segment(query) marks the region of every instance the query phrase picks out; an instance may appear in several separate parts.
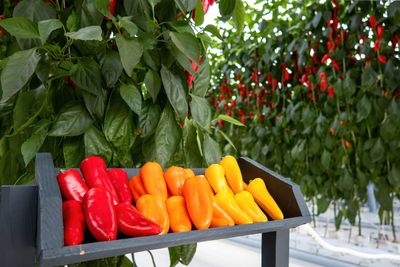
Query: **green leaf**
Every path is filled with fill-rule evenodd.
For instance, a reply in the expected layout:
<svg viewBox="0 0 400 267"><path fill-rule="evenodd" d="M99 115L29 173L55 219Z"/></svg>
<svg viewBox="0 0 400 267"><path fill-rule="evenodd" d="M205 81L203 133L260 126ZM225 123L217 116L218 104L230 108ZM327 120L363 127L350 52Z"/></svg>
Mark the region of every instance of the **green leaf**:
<svg viewBox="0 0 400 267"><path fill-rule="evenodd" d="M221 120L222 120L235 125L244 127L246 126L239 121L227 115L221 114L215 119L214 120L214 121Z"/></svg>
<svg viewBox="0 0 400 267"><path fill-rule="evenodd" d="M55 30L59 29L63 27L63 24L57 19L50 19L48 20L40 21L38 24L38 28L42 44L46 43L47 40L51 33Z"/></svg>
<svg viewBox="0 0 400 267"><path fill-rule="evenodd" d="M71 14L68 16L66 24L67 25L67 29L71 32L77 31L79 28L79 17L75 10L72 10Z"/></svg>
<svg viewBox="0 0 400 267"><path fill-rule="evenodd" d="M197 244L191 244L187 245L183 245L174 247L170 247L168 248L170 257L170 267L176 266L179 262L185 265L189 265L193 258L196 252Z"/></svg>
<svg viewBox="0 0 400 267"><path fill-rule="evenodd" d="M378 138L374 144L370 152L370 158L373 163L378 162L384 159L385 155L385 149L380 138Z"/></svg>
<svg viewBox="0 0 400 267"><path fill-rule="evenodd" d="M121 84L120 89L120 94L122 98L130 108L133 111L137 114L140 115L141 110L142 106L142 97L140 92L134 84Z"/></svg>
<svg viewBox="0 0 400 267"><path fill-rule="evenodd" d="M393 164L388 176L388 180L391 185L395 187L399 187L400 185L400 170L397 168L395 164Z"/></svg>
<svg viewBox="0 0 400 267"><path fill-rule="evenodd" d="M49 134L51 136L75 136L83 134L91 125L93 121L91 119L89 115L85 109L81 104L74 102L69 102L63 107L57 117Z"/></svg>
<svg viewBox="0 0 400 267"><path fill-rule="evenodd" d="M210 127L211 120L211 116L212 116L208 101L204 98L193 95L191 95L191 99L190 106L191 114L194 120L195 121L202 127L206 129Z"/></svg>
<svg viewBox="0 0 400 267"><path fill-rule="evenodd" d="M204 135L203 146L203 152L205 161L208 166L219 162L221 158L221 153L220 148L218 143L207 134Z"/></svg>
<svg viewBox="0 0 400 267"><path fill-rule="evenodd" d="M111 162L112 157L113 153L111 145L108 142L105 137L103 133L96 128L96 127L92 125L85 133L84 135L84 139L85 157L93 155L100 156L108 163Z"/></svg>
<svg viewBox="0 0 400 267"><path fill-rule="evenodd" d="M153 100L153 104L157 99L157 97L161 88L161 80L157 72L156 72L151 69L149 69L146 73L144 80L146 87Z"/></svg>
<svg viewBox="0 0 400 267"><path fill-rule="evenodd" d="M101 84L101 75L100 71L99 66L93 59L87 58L81 58L77 64L73 65L71 72L71 76L73 80L79 87L88 92L95 95L99 95L101 90L103 90Z"/></svg>
<svg viewBox="0 0 400 267"><path fill-rule="evenodd" d="M139 121L140 135L143 139L149 136L154 133L155 130L159 121L161 115L161 111L159 105L157 104L150 104L146 105L142 105L142 110L139 116Z"/></svg>
<svg viewBox="0 0 400 267"><path fill-rule="evenodd" d="M233 19L234 23L238 33L241 33L243 31L245 24L244 25L245 21L246 14L244 6L242 0L236 0L235 9L234 8Z"/></svg>
<svg viewBox="0 0 400 267"><path fill-rule="evenodd" d="M66 168L79 168L81 162L85 156L84 154L84 150L85 146L82 142L82 138L80 137L69 137L71 138L66 138L63 143L63 153L65 165Z"/></svg>
<svg viewBox="0 0 400 267"><path fill-rule="evenodd" d="M171 48L171 53L182 67L187 71L193 75L197 74L196 73L193 68L190 62L186 56L174 45L173 45L169 48Z"/></svg>
<svg viewBox="0 0 400 267"><path fill-rule="evenodd" d="M184 118L188 113L188 107L185 90L184 90L181 79L176 75L171 72L166 66L162 66L161 71L161 77L165 91L167 95L169 101L177 114L180 118Z"/></svg>
<svg viewBox="0 0 400 267"><path fill-rule="evenodd" d="M181 139L181 131L175 119L174 113L169 104L165 106L160 119L158 123L154 137L147 140L143 143L142 150L144 154L146 161L157 161L163 168L168 163L175 152L179 143Z"/></svg>
<svg viewBox="0 0 400 267"><path fill-rule="evenodd" d="M18 96L16 103L14 107L13 116L13 123L14 131L18 132L34 122L36 118L40 113L45 102L46 94L46 88L43 86L41 86L36 89L23 92L21 92Z"/></svg>
<svg viewBox="0 0 400 267"><path fill-rule="evenodd" d="M100 122L103 119L107 103L107 91L103 90L101 90L98 95L93 95L84 91L82 91L83 98L87 109L91 115L91 116L96 117Z"/></svg>
<svg viewBox="0 0 400 267"><path fill-rule="evenodd" d="M191 34L186 32L182 33L174 32L169 32L169 34L173 43L184 55L190 59L195 62L197 62L200 56L200 47L199 43L197 39L194 35Z"/></svg>
<svg viewBox="0 0 400 267"><path fill-rule="evenodd" d="M343 175L341 175L336 184L339 191L343 193L346 196L350 196L351 193L353 189L354 181L353 177L352 176L349 172L348 170L345 170Z"/></svg>
<svg viewBox="0 0 400 267"><path fill-rule="evenodd" d="M322 197L318 197L320 198L317 198L317 215L321 214L327 211L328 207L329 209L330 200Z"/></svg>
<svg viewBox="0 0 400 267"><path fill-rule="evenodd" d="M118 34L117 33L116 40L116 41L120 56L122 64L126 73L130 77L132 76L132 72L135 66L139 63L143 53L142 47L140 45L138 41L125 39L122 35Z"/></svg>
<svg viewBox="0 0 400 267"><path fill-rule="evenodd" d="M217 132L221 134L226 141L237 151L237 150L233 142L222 130L218 129L217 128Z"/></svg>
<svg viewBox="0 0 400 267"><path fill-rule="evenodd" d="M34 72L40 59L40 55L36 53L36 49L28 49L30 50L19 51L10 56L8 61L3 70L1 74L1 85L3 93L1 103L6 101L20 90L27 83Z"/></svg>
<svg viewBox="0 0 400 267"><path fill-rule="evenodd" d="M335 218L335 226L336 230L339 230L343 219L343 214L342 210L339 210L339 211L336 217Z"/></svg>
<svg viewBox="0 0 400 267"><path fill-rule="evenodd" d="M101 72L103 77L104 77L107 87L113 87L116 83L121 75L123 71L123 67L120 58L119 53L113 50L107 50L104 54L101 60Z"/></svg>
<svg viewBox="0 0 400 267"><path fill-rule="evenodd" d="M190 167L199 167L203 166L203 159L200 153L198 145L196 145L197 141L197 136L196 127L193 125L192 120L185 118L185 122L184 123L182 139L183 141L183 148L185 160L185 166Z"/></svg>
<svg viewBox="0 0 400 267"><path fill-rule="evenodd" d="M96 8L99 12L105 16L109 16L112 14L109 12L110 2L112 1L108 0L94 0L93 2Z"/></svg>
<svg viewBox="0 0 400 267"><path fill-rule="evenodd" d="M317 28L317 27L322 17L322 13L321 12L317 12L319 13L315 14L314 18L312 20L312 25L315 27L313 28Z"/></svg>
<svg viewBox="0 0 400 267"><path fill-rule="evenodd" d="M40 39L40 36L36 25L30 20L24 17L11 17L13 18L8 18L1 21L0 22L0 26L2 27L13 36L17 38L32 39Z"/></svg>
<svg viewBox="0 0 400 267"><path fill-rule="evenodd" d="M327 171L329 170L330 163L331 159L331 155L328 151L324 149L324 150L321 156L321 164L324 170Z"/></svg>
<svg viewBox="0 0 400 267"><path fill-rule="evenodd" d="M365 68L364 68L362 73L361 80L361 88L365 91L367 91L373 86L377 79L377 74L370 64Z"/></svg>
<svg viewBox="0 0 400 267"><path fill-rule="evenodd" d="M208 59L206 59L201 63L197 72L195 76L194 83L192 91L192 94L202 97L204 97L210 87L210 80L211 76L210 71L210 67Z"/></svg>
<svg viewBox="0 0 400 267"><path fill-rule="evenodd" d="M13 17L24 17L34 22L38 22L44 20L56 18L57 13L53 6L41 0L23 0L18 3L13 12Z"/></svg>
<svg viewBox="0 0 400 267"><path fill-rule="evenodd" d="M223 39L220 33L218 28L215 26L211 24L207 25L204 29L204 30L209 32L213 34L216 37L221 40L223 40Z"/></svg>
<svg viewBox="0 0 400 267"><path fill-rule="evenodd" d="M388 211L392 211L393 203L393 201L391 197L391 189L389 185L385 182L383 182L376 184L377 188L377 190L375 191L375 195L379 204L380 204L382 209Z"/></svg>
<svg viewBox="0 0 400 267"><path fill-rule="evenodd" d="M80 27L85 27L89 26L100 25L103 19L104 15L100 12L97 9L94 1L92 0L83 0L80 13Z"/></svg>
<svg viewBox="0 0 400 267"><path fill-rule="evenodd" d="M157 4L161 2L161 0L148 0L149 3L153 10L154 10L154 8Z"/></svg>
<svg viewBox="0 0 400 267"><path fill-rule="evenodd" d="M23 157L25 164L26 167L34 157L41 147L45 140L47 136L47 127L44 127L32 135L22 144L21 149L21 153Z"/></svg>
<svg viewBox="0 0 400 267"><path fill-rule="evenodd" d="M354 81L353 81L348 73L343 81L342 85L344 93L344 97L345 96L347 100L350 100L352 96L353 96L356 91L356 85Z"/></svg>
<svg viewBox="0 0 400 267"><path fill-rule="evenodd" d="M130 150L135 140L134 126L133 115L130 109L123 100L120 96L117 91L114 91L111 96L109 102L106 113L103 130L106 138L118 151L126 152Z"/></svg>
<svg viewBox="0 0 400 267"><path fill-rule="evenodd" d="M219 4L219 11L221 15L222 16L231 16L235 9L236 3L237 0L221 0Z"/></svg>
<svg viewBox="0 0 400 267"><path fill-rule="evenodd" d="M87 27L79 29L77 32L69 32L64 34L74 40L82 40L86 41L91 40L101 41L102 39L102 31L100 26L89 26Z"/></svg>
<svg viewBox="0 0 400 267"><path fill-rule="evenodd" d="M397 128L398 127L396 122L394 118L391 116L390 116L381 124L380 131L380 135L385 142L389 143L393 140L396 139L396 135L398 131Z"/></svg>
<svg viewBox="0 0 400 267"><path fill-rule="evenodd" d="M200 26L204 21L204 11L202 3L202 1L200 0L195 1L197 2L195 12L195 24L196 26Z"/></svg>
<svg viewBox="0 0 400 267"><path fill-rule="evenodd" d="M367 118L371 111L372 106L368 98L364 95L361 100L357 103L357 121L359 122Z"/></svg>
<svg viewBox="0 0 400 267"><path fill-rule="evenodd" d="M131 20L131 17L121 17L119 21L119 24L120 22L122 28L123 28L127 31L130 36L130 37L134 37L137 33L138 32L138 28L135 23L134 24Z"/></svg>

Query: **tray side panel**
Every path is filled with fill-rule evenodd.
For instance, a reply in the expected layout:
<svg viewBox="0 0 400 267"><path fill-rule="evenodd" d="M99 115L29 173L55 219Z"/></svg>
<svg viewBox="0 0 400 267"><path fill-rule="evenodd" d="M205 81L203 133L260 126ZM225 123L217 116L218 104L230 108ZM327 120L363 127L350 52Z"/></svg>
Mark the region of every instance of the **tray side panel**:
<svg viewBox="0 0 400 267"><path fill-rule="evenodd" d="M293 191L293 184L286 179L276 174L267 168L261 165L250 159L246 158L239 158L238 163L242 172L243 178L245 182L249 182L249 180L256 178L261 178L264 180L269 192L283 212L285 218L290 218L302 216L302 213L297 202L297 200Z"/></svg>
<svg viewBox="0 0 400 267"><path fill-rule="evenodd" d="M63 237L62 206L62 200L56 179L56 171L54 167L53 161L50 153L38 153L36 157L35 168L36 182L37 180L39 194L38 195L38 219L37 246L40 252L41 250L48 249L60 248L64 246Z"/></svg>
<svg viewBox="0 0 400 267"><path fill-rule="evenodd" d="M35 261L36 251L36 220L37 198L37 186L33 185L25 185L21 186L0 186L0 258L1 266L5 267L24 266L33 266Z"/></svg>

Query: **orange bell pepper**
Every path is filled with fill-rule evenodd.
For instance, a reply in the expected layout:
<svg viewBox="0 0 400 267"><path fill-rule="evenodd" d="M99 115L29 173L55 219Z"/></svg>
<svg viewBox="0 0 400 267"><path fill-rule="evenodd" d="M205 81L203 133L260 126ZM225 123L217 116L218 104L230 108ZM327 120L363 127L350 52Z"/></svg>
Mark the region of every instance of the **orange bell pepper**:
<svg viewBox="0 0 400 267"><path fill-rule="evenodd" d="M216 193L225 192L227 192L233 195L232 189L228 186L227 182L224 175L224 169L221 165L217 164L211 164L205 171L205 175L209 184Z"/></svg>
<svg viewBox="0 0 400 267"><path fill-rule="evenodd" d="M186 168L184 169L186 176L186 178L189 178L195 176L195 174L192 169L188 168Z"/></svg>
<svg viewBox="0 0 400 267"><path fill-rule="evenodd" d="M214 201L213 204L213 215L210 227L222 227L231 226L235 225L235 224L232 218Z"/></svg>
<svg viewBox="0 0 400 267"><path fill-rule="evenodd" d="M234 196L234 198L237 203L242 210L253 219L254 222L264 222L268 221L268 218L256 203L252 195L252 194L247 191L242 191Z"/></svg>
<svg viewBox="0 0 400 267"><path fill-rule="evenodd" d="M161 196L165 202L167 200L168 196L167 188L166 183L163 176L163 171L160 165L156 162L146 162L148 163L144 164L140 170L140 175L145 189L148 194Z"/></svg>
<svg viewBox="0 0 400 267"><path fill-rule="evenodd" d="M137 175L136 176L132 176L132 177L129 182L129 187L135 202L143 195L147 194L147 193L141 180L141 177Z"/></svg>
<svg viewBox="0 0 400 267"><path fill-rule="evenodd" d="M253 222L252 218L245 213L239 206L236 202L233 196L226 192L220 192L222 193L217 193L215 196L215 200L220 207L234 220L235 224L249 224L253 223Z"/></svg>
<svg viewBox="0 0 400 267"><path fill-rule="evenodd" d="M196 176L194 177L188 178L185 182L183 189L183 195L185 199L187 209L191 220L197 229L208 229L211 223L213 213L212 196L210 192L210 188L208 182L204 176Z"/></svg>
<svg viewBox="0 0 400 267"><path fill-rule="evenodd" d="M192 227L192 223L189 216L186 206L185 200L183 196L171 196L173 197L169 197L166 203L168 213L170 221L170 227L173 233L174 232L184 232L191 231Z"/></svg>
<svg viewBox="0 0 400 267"><path fill-rule="evenodd" d="M272 219L276 220L280 220L284 218L284 216L281 210L275 201L270 194L265 184L264 180L260 178L256 178L250 182L246 190L252 194L256 202Z"/></svg>
<svg viewBox="0 0 400 267"><path fill-rule="evenodd" d="M243 191L243 180L240 168L236 160L233 156L226 156L221 160L219 164L224 168L225 174L226 179L229 185L235 194L239 193L239 192Z"/></svg>
<svg viewBox="0 0 400 267"><path fill-rule="evenodd" d="M139 212L147 218L161 226L163 230L161 234L167 234L169 230L170 224L169 218L167 210L166 204L162 197L148 194L147 194L140 197L136 203L136 207Z"/></svg>
<svg viewBox="0 0 400 267"><path fill-rule="evenodd" d="M185 182L186 178L186 173L184 169L180 167L172 166L164 173L164 178L166 182L168 188L172 195L177 196L181 196L182 194L182 188Z"/></svg>

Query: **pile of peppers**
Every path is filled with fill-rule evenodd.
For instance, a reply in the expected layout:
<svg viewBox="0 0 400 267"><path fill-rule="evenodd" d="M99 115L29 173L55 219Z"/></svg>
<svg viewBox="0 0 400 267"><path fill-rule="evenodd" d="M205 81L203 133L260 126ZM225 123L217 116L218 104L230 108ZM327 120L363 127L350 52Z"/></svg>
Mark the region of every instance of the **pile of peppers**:
<svg viewBox="0 0 400 267"><path fill-rule="evenodd" d="M214 227L223 227L261 222L265 222L269 219L279 220L284 218L283 213L269 193L263 179L255 178L247 185L243 180L239 166L235 158L231 156L226 156L217 164L213 164L206 168L204 175L196 175L191 169L173 166L164 171L157 162L148 162L141 167L139 173L129 179L127 173L122 169L115 168L107 169L106 163L101 157L89 156L80 163L80 171L73 169L62 171L57 175L57 179L63 199L62 209L64 228L64 242L65 246L81 244L84 240L86 230L96 241L107 241L126 236L133 237L163 234L170 232L185 232L190 231L194 228L199 230Z"/></svg>

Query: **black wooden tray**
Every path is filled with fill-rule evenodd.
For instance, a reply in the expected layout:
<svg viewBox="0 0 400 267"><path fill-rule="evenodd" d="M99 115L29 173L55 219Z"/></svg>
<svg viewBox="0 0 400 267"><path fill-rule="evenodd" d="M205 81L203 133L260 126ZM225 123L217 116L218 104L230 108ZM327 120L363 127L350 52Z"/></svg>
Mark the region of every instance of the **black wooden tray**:
<svg viewBox="0 0 400 267"><path fill-rule="evenodd" d="M311 218L307 207L298 185L248 158L239 158L238 162L245 181L259 177L265 180L269 191L283 212L285 219L277 221L272 220L268 222L192 231L183 233L170 233L164 235L119 239L114 241L87 243L75 246L63 246L62 200L56 178L59 169L55 168L50 153L39 153L36 157L36 180L37 186L23 188L15 186L1 188L3 192L0 196L0 207L4 208L0 215L0 227L4 226L9 228L11 233L7 234L0 231L0 236L13 237L14 243L10 244L6 237L0 243L1 253L0 260L4 259L5 266L11 266L14 255L26 256L24 261L29 263L32 251L36 251L36 256L40 266L57 266L148 250L212 240L262 233L262 266L288 266L289 248L289 229L310 222ZM27 224L37 216L36 238L26 234ZM130 177L138 172L138 169L126 169ZM205 169L195 169L196 174L203 174ZM24 243L24 247L14 244L18 240ZM15 222L22 221L25 214L25 221L15 226ZM37 214L34 208L37 196ZM29 247L30 240L37 243ZM4 204L13 201L12 205L4 206ZM23 199L22 194L30 196ZM23 205L24 201L31 205ZM21 266L34 266L33 265L18 265ZM11 265L6 264L8 259Z"/></svg>

